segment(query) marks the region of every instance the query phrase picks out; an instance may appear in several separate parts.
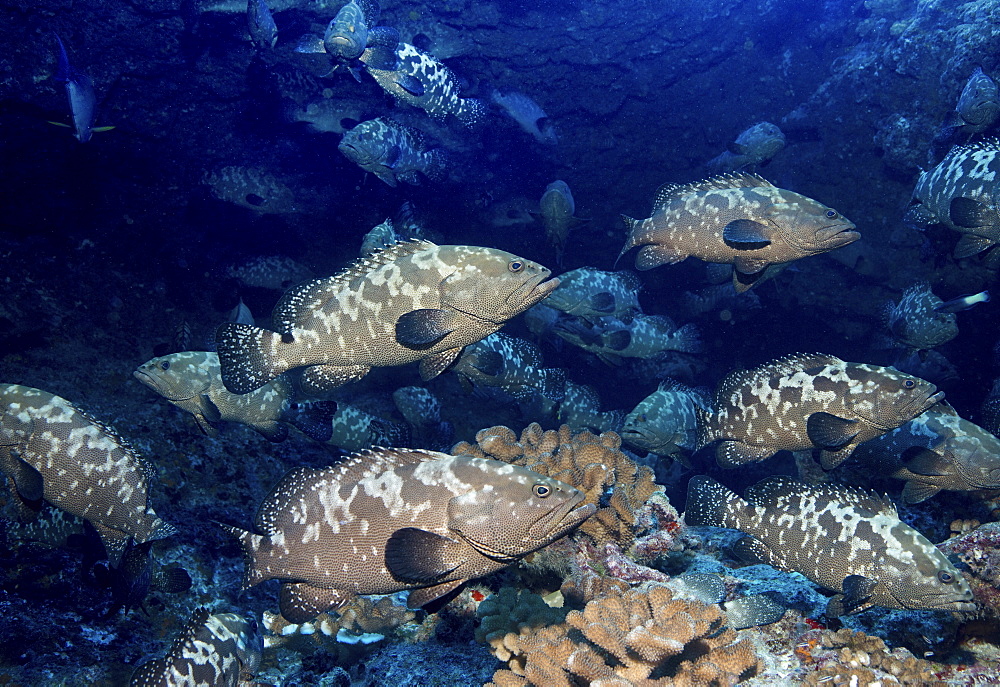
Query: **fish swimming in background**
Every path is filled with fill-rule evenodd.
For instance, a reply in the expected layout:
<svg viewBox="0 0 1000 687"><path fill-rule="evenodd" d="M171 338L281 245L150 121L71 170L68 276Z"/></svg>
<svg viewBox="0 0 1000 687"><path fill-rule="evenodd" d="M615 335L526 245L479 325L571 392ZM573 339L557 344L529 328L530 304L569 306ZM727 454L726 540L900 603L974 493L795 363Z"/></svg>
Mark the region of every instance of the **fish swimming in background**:
<svg viewBox="0 0 1000 687"><path fill-rule="evenodd" d="M716 457L722 467L732 467L764 460L780 450L797 451L820 448L820 462L826 470L834 469L849 456L858 445L896 428L925 411L945 397L933 384L891 368L859 363L849 363L827 354L794 354L764 364L754 369L733 371L720 383L714 395L711 412L699 411L699 448L717 442Z"/></svg>
<svg viewBox="0 0 1000 687"><path fill-rule="evenodd" d="M280 376L251 393L240 395L229 392L223 384L218 354L213 352L188 351L151 359L133 371L134 377L180 409L193 415L198 426L206 435L214 437L218 434L215 424L222 422L235 422L249 426L273 443L287 439L289 424L316 441L327 442L331 437L331 422L338 411L337 403L333 401L315 401L307 404L298 399L293 382L285 376Z"/></svg>
<svg viewBox="0 0 1000 687"><path fill-rule="evenodd" d="M363 238L359 254L360 258L365 258L400 241L395 229L392 220L388 218L367 232Z"/></svg>
<svg viewBox="0 0 1000 687"><path fill-rule="evenodd" d="M567 380L564 399L558 404L556 411L556 419L561 424L566 424L575 431L586 429L599 433L610 431L616 432L620 431L625 414L622 410L601 411L601 400L596 390L592 386L577 384Z"/></svg>
<svg viewBox="0 0 1000 687"><path fill-rule="evenodd" d="M420 185L422 176L437 183L447 177L448 156L443 148L434 146L422 132L389 119L377 118L359 124L345 133L337 147L347 158L366 171L371 173L391 187L396 187L400 181L413 185Z"/></svg>
<svg viewBox="0 0 1000 687"><path fill-rule="evenodd" d="M532 98L516 90L503 95L499 90L494 90L491 95L491 101L498 106L526 132L542 144L552 146L558 144L558 139L554 126L546 113Z"/></svg>
<svg viewBox="0 0 1000 687"><path fill-rule="evenodd" d="M292 259L286 256L261 256L227 268L227 276L234 279L238 280L241 286L277 291L285 291L290 287L313 278L314 276L311 270Z"/></svg>
<svg viewBox="0 0 1000 687"><path fill-rule="evenodd" d="M504 323L547 296L559 283L545 267L501 250L472 246L438 246L425 240L397 244L359 261L335 276L310 281L288 290L276 306L272 318L277 332L234 323L221 324L217 336L222 378L227 389L238 394L250 393L290 369L304 368L301 383L306 394L315 395L365 376L372 367L395 366L419 361L422 379L429 380L444 371L460 354L464 347L500 329Z"/></svg>
<svg viewBox="0 0 1000 687"><path fill-rule="evenodd" d="M758 165L763 166L785 147L785 135L777 125L765 121L755 124L744 131L729 145L727 150L707 163L708 169L714 173L738 171L754 172Z"/></svg>
<svg viewBox="0 0 1000 687"><path fill-rule="evenodd" d="M132 541L143 543L164 538L176 532L175 528L158 517L148 504L149 484L156 474L155 468L144 459L113 430L63 398L38 389L17 385L0 386L0 472L8 478L22 516L27 519L38 513L42 501L89 521L100 536L112 566L117 567L128 544Z"/></svg>
<svg viewBox="0 0 1000 687"><path fill-rule="evenodd" d="M623 441L638 448L660 455L673 457L688 465L686 455L696 448L698 437L698 415L696 409L708 410L711 402L703 393L679 383L671 381L660 382L658 389L642 400L624 419L623 425L619 433Z"/></svg>
<svg viewBox="0 0 1000 687"><path fill-rule="evenodd" d="M563 320L554 329L555 333L565 340L596 355L607 364L620 365L623 358L650 358L667 351L697 353L702 347L697 325L689 324L679 327L668 318L663 316L637 313L627 322L611 317L600 318L591 324L580 318Z"/></svg>
<svg viewBox="0 0 1000 687"><path fill-rule="evenodd" d="M195 610L184 629L176 639L165 657L148 661L137 668L131 676L129 687L194 687L247 686L255 684L254 678L260 668L263 640L257 621L230 613L212 614L205 606Z"/></svg>
<svg viewBox="0 0 1000 687"><path fill-rule="evenodd" d="M956 129L962 134L969 137L982 133L996 122L1000 112L1000 90L994 80L988 75L984 73L981 67L977 67L968 80L960 96L955 110L949 113L943 126Z"/></svg>
<svg viewBox="0 0 1000 687"><path fill-rule="evenodd" d="M556 180L548 185L539 202L540 214L545 228L548 242L555 248L558 265L562 266L562 260L570 230L581 223L589 221L575 217L575 202L569 187L563 180Z"/></svg>
<svg viewBox="0 0 1000 687"><path fill-rule="evenodd" d="M302 53L326 53L333 63L330 75L343 65L360 82L360 72L366 65L381 69L393 69L397 66L395 51L399 43L399 34L396 29L385 26L376 26L380 15L380 6L377 0L349 0L329 23L322 37L311 35L303 36L295 52Z"/></svg>
<svg viewBox="0 0 1000 687"><path fill-rule="evenodd" d="M230 165L217 170L207 171L202 175L202 184L208 187L211 193L216 199L242 207L258 215L277 214L288 214L298 212L294 194L289 186L264 168Z"/></svg>
<svg viewBox="0 0 1000 687"><path fill-rule="evenodd" d="M261 535L224 525L224 529L239 540L245 555L244 589L270 579L283 580L279 605L282 617L293 623L307 622L323 611L337 609L356 595L393 593L410 589L408 604L411 608L426 606L452 593L467 580L498 571L567 534L595 512L595 505L580 505L585 496L575 488L524 468L493 460L411 449L381 449L360 454L327 469L297 468L289 472L262 503L254 522Z"/></svg>
<svg viewBox="0 0 1000 687"><path fill-rule="evenodd" d="M73 122L72 127L75 131L74 135L80 143L86 143L91 139L92 133L112 130L114 126L94 127L97 111L97 97L92 79L87 75L77 70L71 66L63 43L57 34L53 34L57 41L59 49L58 64L55 80L64 83L70 107ZM70 126L59 122L51 122L58 126Z"/></svg>
<svg viewBox="0 0 1000 687"><path fill-rule="evenodd" d="M278 30L266 0L248 0L247 12L248 28L252 42L258 47L272 49L276 46Z"/></svg>
<svg viewBox="0 0 1000 687"><path fill-rule="evenodd" d="M933 309L939 313L955 313L970 309L978 304L990 302L990 293L986 290L974 294L962 296L942 303Z"/></svg>
<svg viewBox="0 0 1000 687"><path fill-rule="evenodd" d="M442 416L442 404L435 395L424 387L409 386L400 388L393 392L393 401L397 409L411 427L413 440L416 445L437 450L452 446L454 442L454 429L450 422L445 421Z"/></svg>
<svg viewBox="0 0 1000 687"><path fill-rule="evenodd" d="M827 606L826 615L832 617L856 613L875 606L914 610L972 611L976 608L970 586L946 556L917 531L900 521L894 506L887 498L856 488L825 484L809 485L783 477L769 477L749 488L744 499L708 477L698 476L689 481L684 519L688 526L712 526L739 530L746 535L736 543L736 554L745 561L766 564L787 572L798 572L820 586L837 592Z"/></svg>
<svg viewBox="0 0 1000 687"><path fill-rule="evenodd" d="M987 250L1000 241L1000 208L997 200L1000 196L1000 142L996 139L987 139L969 144L954 146L940 163L929 171L922 172L915 186L905 221L920 230L934 224L942 224L962 235L954 250L954 258L966 258Z"/></svg>
<svg viewBox="0 0 1000 687"><path fill-rule="evenodd" d="M526 400L537 393L553 401L560 401L564 398L566 380L565 371L559 368L544 368L541 352L536 345L523 339L497 332L468 346L450 369L457 375L468 392L475 387L493 387L501 389L517 400Z"/></svg>
<svg viewBox="0 0 1000 687"><path fill-rule="evenodd" d="M97 581L111 590L112 605L105 617L112 617L121 608L126 616L133 608L140 608L151 591L175 594L187 591L192 586L192 580L186 570L177 566L161 566L152 556L152 541L140 544L132 544L125 550L118 568L106 568L100 565L94 567L94 575Z"/></svg>
<svg viewBox="0 0 1000 687"><path fill-rule="evenodd" d="M484 122L489 109L482 101L475 98L465 98L460 95L461 88L455 75L442 63L408 43L402 42L395 51L397 66L392 68L381 68L370 62L366 63L367 71L381 87L400 101L424 110L434 118L443 119L451 115L468 128L476 128Z"/></svg>
<svg viewBox="0 0 1000 687"><path fill-rule="evenodd" d="M611 316L628 322L635 313L641 312L637 294L642 286L636 274L624 270L613 272L584 267L560 274L560 285L543 301L543 305L553 308L570 315L591 321L595 318Z"/></svg>
<svg viewBox="0 0 1000 687"><path fill-rule="evenodd" d="M938 309L944 305L943 301L932 292L929 284L921 282L908 287L903 293L898 303L890 302L884 306L883 317L889 332L890 343L913 351L926 351L941 345L955 338L959 333L955 314Z"/></svg>
<svg viewBox="0 0 1000 687"><path fill-rule="evenodd" d="M407 445L411 438L409 429L406 425L369 413L358 407L340 403L332 420L330 436L326 443L343 451L351 453L375 447L390 447ZM307 408L311 401L303 403Z"/></svg>
<svg viewBox="0 0 1000 687"><path fill-rule="evenodd" d="M721 175L689 184L666 184L657 191L652 216L644 221L622 216L630 233L618 259L633 247L640 247L635 263L638 269L647 270L663 264L675 264L691 256L713 263L725 263L734 265L733 285L740 292L750 289L770 265L784 263L825 252L850 244L861 237L854 224L832 209L800 194L778 188L756 174L735 173Z"/></svg>
<svg viewBox="0 0 1000 687"><path fill-rule="evenodd" d="M856 460L872 469L873 474L886 475L907 481L902 494L904 502L911 504L923 502L941 491L971 491L1000 489L1000 439L981 427L959 416L949 404L941 403L894 430L861 445L855 453Z"/></svg>

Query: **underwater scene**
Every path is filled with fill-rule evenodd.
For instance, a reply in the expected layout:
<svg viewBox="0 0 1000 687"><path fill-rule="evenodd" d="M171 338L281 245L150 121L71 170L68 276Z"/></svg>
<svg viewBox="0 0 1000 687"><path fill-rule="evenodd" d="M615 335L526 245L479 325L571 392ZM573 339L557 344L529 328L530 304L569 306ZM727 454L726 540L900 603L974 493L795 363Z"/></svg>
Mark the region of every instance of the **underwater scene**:
<svg viewBox="0 0 1000 687"><path fill-rule="evenodd" d="M461 686L984 685L1000 683L1000 334L994 287L1000 262L1000 3L992 0L135 0L3 0L0 90L0 686Z"/></svg>

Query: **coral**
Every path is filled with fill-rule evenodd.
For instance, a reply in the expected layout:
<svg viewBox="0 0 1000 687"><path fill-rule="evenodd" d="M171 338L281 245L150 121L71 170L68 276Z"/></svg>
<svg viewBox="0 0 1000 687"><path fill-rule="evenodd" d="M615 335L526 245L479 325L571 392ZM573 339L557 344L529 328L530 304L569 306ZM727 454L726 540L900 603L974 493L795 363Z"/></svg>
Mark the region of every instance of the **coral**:
<svg viewBox="0 0 1000 687"><path fill-rule="evenodd" d="M491 595L481 602L477 612L482 621L475 632L476 641L490 645L494 654L501 660L506 661L510 660L512 653L506 644L517 645L516 637L533 633L536 629L559 624L564 621L567 611L560 608L554 608L547 604L541 596L511 587L503 587L496 593ZM511 640L504 639L509 635L515 635Z"/></svg>
<svg viewBox="0 0 1000 687"><path fill-rule="evenodd" d="M968 571L965 575L974 593L981 617L996 619L1000 612L1000 523L994 521L943 542L939 547L946 555L955 556L966 566Z"/></svg>
<svg viewBox="0 0 1000 687"><path fill-rule="evenodd" d="M676 599L670 589L659 583L647 583L622 594L590 601L583 611L570 611L564 623L517 635L510 633L504 637L503 648L510 654L509 667L496 672L490 685L505 687L528 685L565 686L596 683L603 685L698 685L731 684L755 674L761 668L751 643L725 627L725 616L718 606Z"/></svg>
<svg viewBox="0 0 1000 687"><path fill-rule="evenodd" d="M574 435L567 424L557 430L543 431L536 422L522 430L520 438L508 427L498 426L482 430L476 434L476 444L461 442L451 450L456 455L464 453L518 464L576 487L586 494L584 502L598 505L597 513L580 526L579 531L589 536L600 546L612 542L624 549L631 547L639 535L645 534L655 527L668 530L664 524L671 519L676 526L677 514L662 495L662 488L654 482L653 470L646 466L639 466L620 450L621 438L612 431L596 435L586 430ZM657 494L661 496L648 508L647 503Z"/></svg>
<svg viewBox="0 0 1000 687"><path fill-rule="evenodd" d="M397 629L415 619L416 613L410 610L403 604L397 604L392 596L385 596L373 602L369 597L358 596L341 609L338 617L323 612L313 621L300 624L290 623L279 614L267 611L263 613L262 624L267 632L264 636L265 647L285 646L302 649L301 645L322 646L333 653L342 654L345 645L365 645L375 643L394 633Z"/></svg>
<svg viewBox="0 0 1000 687"><path fill-rule="evenodd" d="M797 648L796 654L808 662L815 663L820 667L803 678L803 685L841 685L897 683L907 685L922 685L945 684L935 679L935 675L944 666L914 657L910 652L902 648L890 650L882 639L844 628L836 632L825 630L817 633L808 644L808 650L801 653Z"/></svg>

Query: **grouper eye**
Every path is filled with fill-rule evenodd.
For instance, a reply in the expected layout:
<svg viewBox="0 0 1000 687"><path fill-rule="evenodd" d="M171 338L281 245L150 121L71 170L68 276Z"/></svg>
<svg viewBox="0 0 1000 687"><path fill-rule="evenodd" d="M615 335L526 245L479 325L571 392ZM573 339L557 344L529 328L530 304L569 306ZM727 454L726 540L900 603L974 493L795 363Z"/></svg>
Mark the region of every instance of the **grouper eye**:
<svg viewBox="0 0 1000 687"><path fill-rule="evenodd" d="M952 574L946 571L942 570L938 572L938 577L939 581L945 584L949 584L954 582L955 578Z"/></svg>
<svg viewBox="0 0 1000 687"><path fill-rule="evenodd" d="M509 263L508 267L509 271L513 273L517 273L521 272L524 268L524 263L518 260L514 260Z"/></svg>
<svg viewBox="0 0 1000 687"><path fill-rule="evenodd" d="M161 369L165 371L169 370L170 366L170 365L169 361L162 361L160 364Z"/></svg>
<svg viewBox="0 0 1000 687"><path fill-rule="evenodd" d="M826 212L826 216L831 219L837 217L838 213L835 211L831 209Z"/></svg>
<svg viewBox="0 0 1000 687"><path fill-rule="evenodd" d="M909 389L914 387L916 383L912 380L907 379L909 380L905 380L903 384L905 388Z"/></svg>
<svg viewBox="0 0 1000 687"><path fill-rule="evenodd" d="M542 484L536 484L533 488L533 492L537 497L542 498L546 498L551 494L552 490L548 487Z"/></svg>

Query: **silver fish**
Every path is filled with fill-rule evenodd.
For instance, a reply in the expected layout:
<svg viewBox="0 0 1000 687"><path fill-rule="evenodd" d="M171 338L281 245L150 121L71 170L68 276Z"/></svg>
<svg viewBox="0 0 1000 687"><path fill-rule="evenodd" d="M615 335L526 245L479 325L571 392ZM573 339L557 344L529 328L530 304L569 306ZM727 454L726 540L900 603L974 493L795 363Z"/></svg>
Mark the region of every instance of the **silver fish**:
<svg viewBox="0 0 1000 687"><path fill-rule="evenodd" d="M71 66L63 43L58 35L54 34L59 47L58 66L54 80L64 83L70 107L73 123L74 135L80 143L86 143L91 139L92 133L110 130L115 127L94 127L97 111L97 97L92 79L87 75L77 70ZM58 125L63 124L52 122Z"/></svg>

